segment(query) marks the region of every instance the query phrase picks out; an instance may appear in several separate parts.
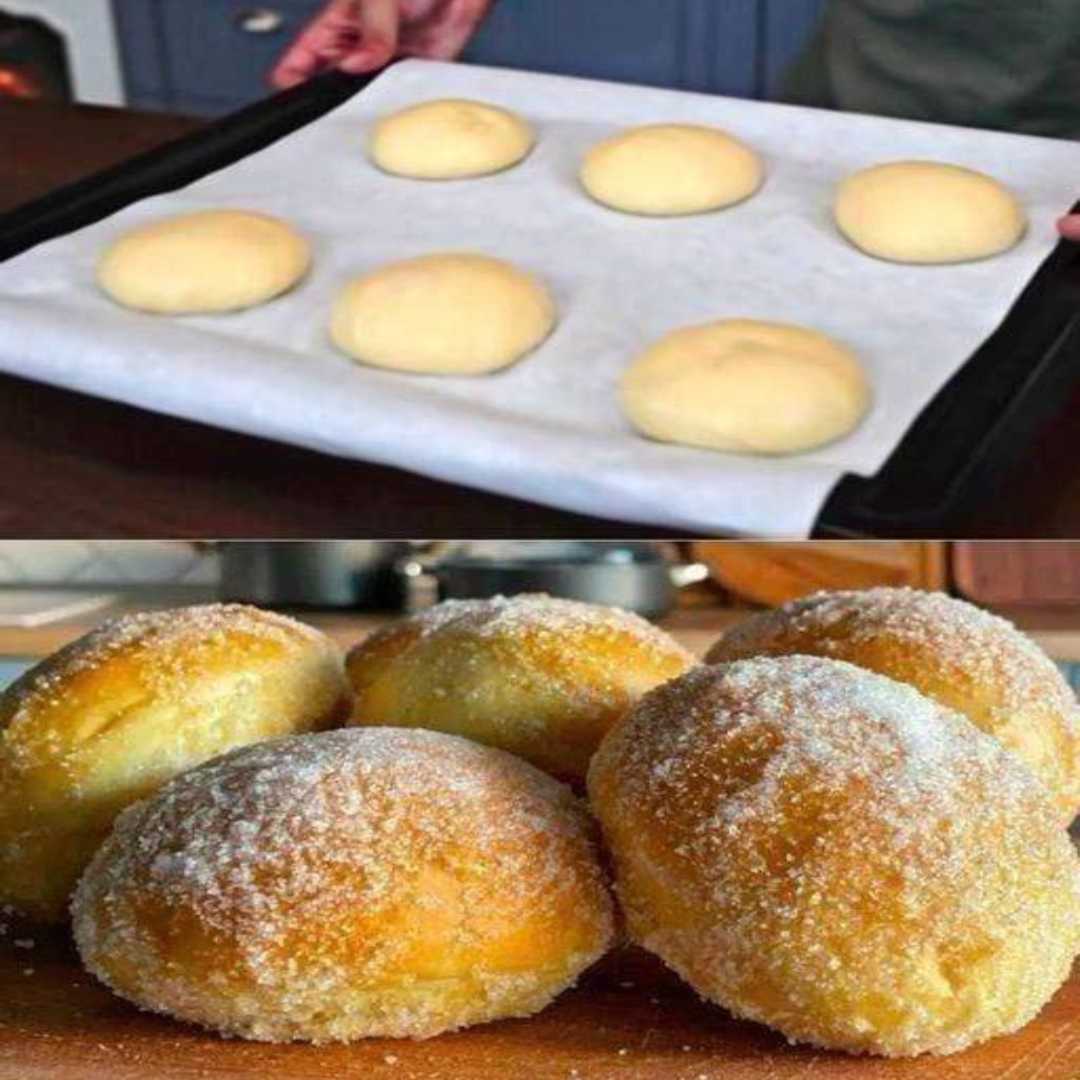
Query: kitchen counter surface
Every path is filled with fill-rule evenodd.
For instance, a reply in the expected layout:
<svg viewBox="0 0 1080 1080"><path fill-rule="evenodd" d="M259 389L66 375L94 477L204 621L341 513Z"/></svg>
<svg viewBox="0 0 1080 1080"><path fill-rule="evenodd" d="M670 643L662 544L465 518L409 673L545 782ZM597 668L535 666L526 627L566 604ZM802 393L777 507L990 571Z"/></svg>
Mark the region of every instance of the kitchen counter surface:
<svg viewBox="0 0 1080 1080"><path fill-rule="evenodd" d="M0 374L0 536L286 537L337 536L600 537L664 535L656 528L594 519L437 481L392 468L348 461L168 417ZM198 120L123 110L0 102L0 212L198 127ZM1080 388L1033 449L1034 470L1026 462L1003 479L998 493L958 535L1043 538L1080 536L1080 473L1071 467L1074 433L1080 426Z"/></svg>
<svg viewBox="0 0 1080 1080"><path fill-rule="evenodd" d="M208 590L176 589L131 594L110 607L74 619L32 628L0 627L0 656L34 658L44 656L84 633L106 618L129 611L210 601L213 597ZM1080 610L1029 607L1001 610L1004 614L1032 636L1054 659L1063 662L1080 662ZM749 610L727 607L695 607L674 611L660 623L695 654L703 655L724 629L750 614ZM293 615L324 630L344 648L348 648L388 621L401 616L391 612L291 611Z"/></svg>

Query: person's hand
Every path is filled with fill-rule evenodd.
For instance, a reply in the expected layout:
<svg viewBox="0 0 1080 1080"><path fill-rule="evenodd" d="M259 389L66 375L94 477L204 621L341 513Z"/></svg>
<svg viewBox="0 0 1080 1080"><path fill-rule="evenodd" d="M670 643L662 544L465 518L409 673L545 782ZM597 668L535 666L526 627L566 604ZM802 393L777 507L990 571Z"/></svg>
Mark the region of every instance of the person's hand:
<svg viewBox="0 0 1080 1080"><path fill-rule="evenodd" d="M1058 228L1062 236L1070 241L1080 242L1080 214L1069 214L1060 219L1058 223Z"/></svg>
<svg viewBox="0 0 1080 1080"><path fill-rule="evenodd" d="M294 86L325 70L335 67L353 75L378 69L399 54L439 59L452 59L460 53L491 5L492 0L330 0L281 57L271 75L271 82L280 89Z"/></svg>

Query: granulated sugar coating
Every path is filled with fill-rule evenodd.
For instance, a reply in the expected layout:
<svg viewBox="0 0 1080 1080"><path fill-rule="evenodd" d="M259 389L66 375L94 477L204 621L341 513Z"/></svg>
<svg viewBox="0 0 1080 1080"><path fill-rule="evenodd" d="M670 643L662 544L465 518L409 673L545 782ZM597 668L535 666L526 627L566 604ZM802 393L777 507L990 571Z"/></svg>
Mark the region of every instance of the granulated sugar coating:
<svg viewBox="0 0 1080 1080"><path fill-rule="evenodd" d="M1045 790L1022 764L962 716L940 707L907 686L843 662L797 655L699 668L647 695L601 745L589 773L589 792L614 856L619 892L632 938L661 957L703 995L735 1013L776 1027L792 1041L890 1056L950 1053L1027 1024L1065 981L1080 944L1080 862Z"/></svg>
<svg viewBox="0 0 1080 1080"><path fill-rule="evenodd" d="M1080 720L1075 696L1054 663L1031 640L1005 620L945 594L906 589L880 588L863 591L820 593L748 619L729 630L708 654L707 663L725 662L757 655L810 654L845 660L908 683L940 703L964 713L977 727L994 736L1028 765L1051 790L1068 824L1080 809Z"/></svg>
<svg viewBox="0 0 1080 1080"><path fill-rule="evenodd" d="M351 703L340 652L325 635L293 619L241 605L207 605L129 615L106 623L33 667L0 696L0 901L11 902L24 913L49 922L64 919L70 890L120 810L181 770L226 750L265 738L326 727L344 721Z"/></svg>
<svg viewBox="0 0 1080 1080"><path fill-rule="evenodd" d="M546 1005L607 949L612 937L612 906L596 859L589 817L568 789L514 757L443 733L385 728L337 731L284 739L232 752L174 779L151 798L124 813L80 884L73 903L76 942L87 968L135 1004L232 1034L260 1040L344 1041L366 1036L426 1036L501 1017L530 1015Z"/></svg>
<svg viewBox="0 0 1080 1080"><path fill-rule="evenodd" d="M631 612L536 594L525 594L509 598L445 602L375 633L351 651L345 663L356 694L353 722L359 725L388 725L430 728L464 736L515 753L560 778L582 783L589 759L606 731L644 692L692 667L696 659L663 631Z"/></svg>

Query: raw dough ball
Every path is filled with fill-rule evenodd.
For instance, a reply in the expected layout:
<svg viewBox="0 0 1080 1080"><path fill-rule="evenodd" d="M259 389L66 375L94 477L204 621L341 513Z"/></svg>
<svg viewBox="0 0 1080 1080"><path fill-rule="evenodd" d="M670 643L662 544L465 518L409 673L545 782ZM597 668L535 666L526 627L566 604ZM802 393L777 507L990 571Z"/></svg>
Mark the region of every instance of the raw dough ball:
<svg viewBox="0 0 1080 1080"><path fill-rule="evenodd" d="M352 358L375 366L417 373L473 375L489 373L512 364L545 340L555 326L556 310L552 297L538 280L510 264L485 255L466 253L432 254L387 265L350 282L341 293L332 313L331 334L334 343Z"/></svg>
<svg viewBox="0 0 1080 1080"><path fill-rule="evenodd" d="M582 782L590 757L607 729L648 689L689 669L695 658L664 632L631 612L536 594L524 594L509 598L445 602L376 632L349 653L345 668L356 693L353 724L427 727L469 737L517 754L563 779Z"/></svg>
<svg viewBox="0 0 1080 1080"><path fill-rule="evenodd" d="M384 729L338 731L283 739L228 754L176 778L155 796L125 812L81 881L73 903L75 939L86 968L136 1005L231 1034L266 1041L346 1041L369 1036L424 1038L471 1024L539 1012L607 949L612 939L612 907L594 849L589 817L566 788L513 756L441 733Z"/></svg>
<svg viewBox="0 0 1080 1080"><path fill-rule="evenodd" d="M589 773L589 791L615 859L618 891L632 938L660 956L700 993L743 1017L770 1024L794 1041L890 1056L950 1053L1022 1027L1035 1016L1067 978L1080 945L1080 861L1044 788L1019 761L959 714L943 709L908 686L842 662L812 657L779 657L697 669L647 695L601 744Z"/></svg>
<svg viewBox="0 0 1080 1080"><path fill-rule="evenodd" d="M847 661L910 684L942 705L965 714L977 727L996 738L1028 765L1049 788L1067 823L1080 811L1080 714L1074 693L1053 661L1030 639L1005 620L941 593L895 588L876 588L862 591L822 592L750 618L731 628L710 650L706 662L719 663L759 655L809 654Z"/></svg>
<svg viewBox="0 0 1080 1080"><path fill-rule="evenodd" d="M149 794L175 774L234 747L282 735L335 725L349 715L350 697L338 649L327 636L293 619L241 605L208 605L130 615L108 622L33 667L0 695L0 905L8 903L42 921L63 921L74 884L123 807Z"/></svg>
<svg viewBox="0 0 1080 1080"><path fill-rule="evenodd" d="M876 166L854 174L840 186L835 203L835 219L840 230L852 243L872 256L903 263L946 264L980 259L1004 252L1017 244L1027 229L1026 213L1011 192L992 177L959 166L921 161L905 161Z"/></svg>
<svg viewBox="0 0 1080 1080"><path fill-rule="evenodd" d="M427 102L409 107L382 119L373 130L370 149L373 162L386 172L410 178L440 180L476 177L500 171L518 163L528 155L535 143L532 128L519 116L501 108L475 101L448 99Z"/></svg>
<svg viewBox="0 0 1080 1080"><path fill-rule="evenodd" d="M617 210L635 214L665 216L693 214L722 208L746 199L760 188L764 177L763 163L757 154L740 141L718 129L701 126L666 124L637 127L598 144L587 154L580 180L592 198Z"/></svg>
<svg viewBox="0 0 1080 1080"><path fill-rule="evenodd" d="M292 288L307 273L312 259L309 243L287 224L264 214L227 210L212 210L179 215L147 224L122 235L105 253L97 268L97 283L113 300L128 307L160 314L186 314L226 312L258 305Z"/></svg>
<svg viewBox="0 0 1080 1080"><path fill-rule="evenodd" d="M789 454L809 450L844 436L856 427L868 409L871 394L864 373L854 354L822 334L794 326L746 320L728 320L676 331L655 344L627 370L621 381L621 401L629 420L644 434L658 440L736 453Z"/></svg>

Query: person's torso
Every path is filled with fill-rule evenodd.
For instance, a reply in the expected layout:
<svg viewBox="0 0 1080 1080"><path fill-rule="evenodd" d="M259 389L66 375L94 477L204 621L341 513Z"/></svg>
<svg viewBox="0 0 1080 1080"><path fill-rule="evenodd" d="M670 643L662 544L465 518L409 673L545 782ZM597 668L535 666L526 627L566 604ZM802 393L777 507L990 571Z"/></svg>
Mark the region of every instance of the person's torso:
<svg viewBox="0 0 1080 1080"><path fill-rule="evenodd" d="M831 0L819 33L790 74L785 100L852 110L1049 135L1080 137L1080 0Z"/></svg>

